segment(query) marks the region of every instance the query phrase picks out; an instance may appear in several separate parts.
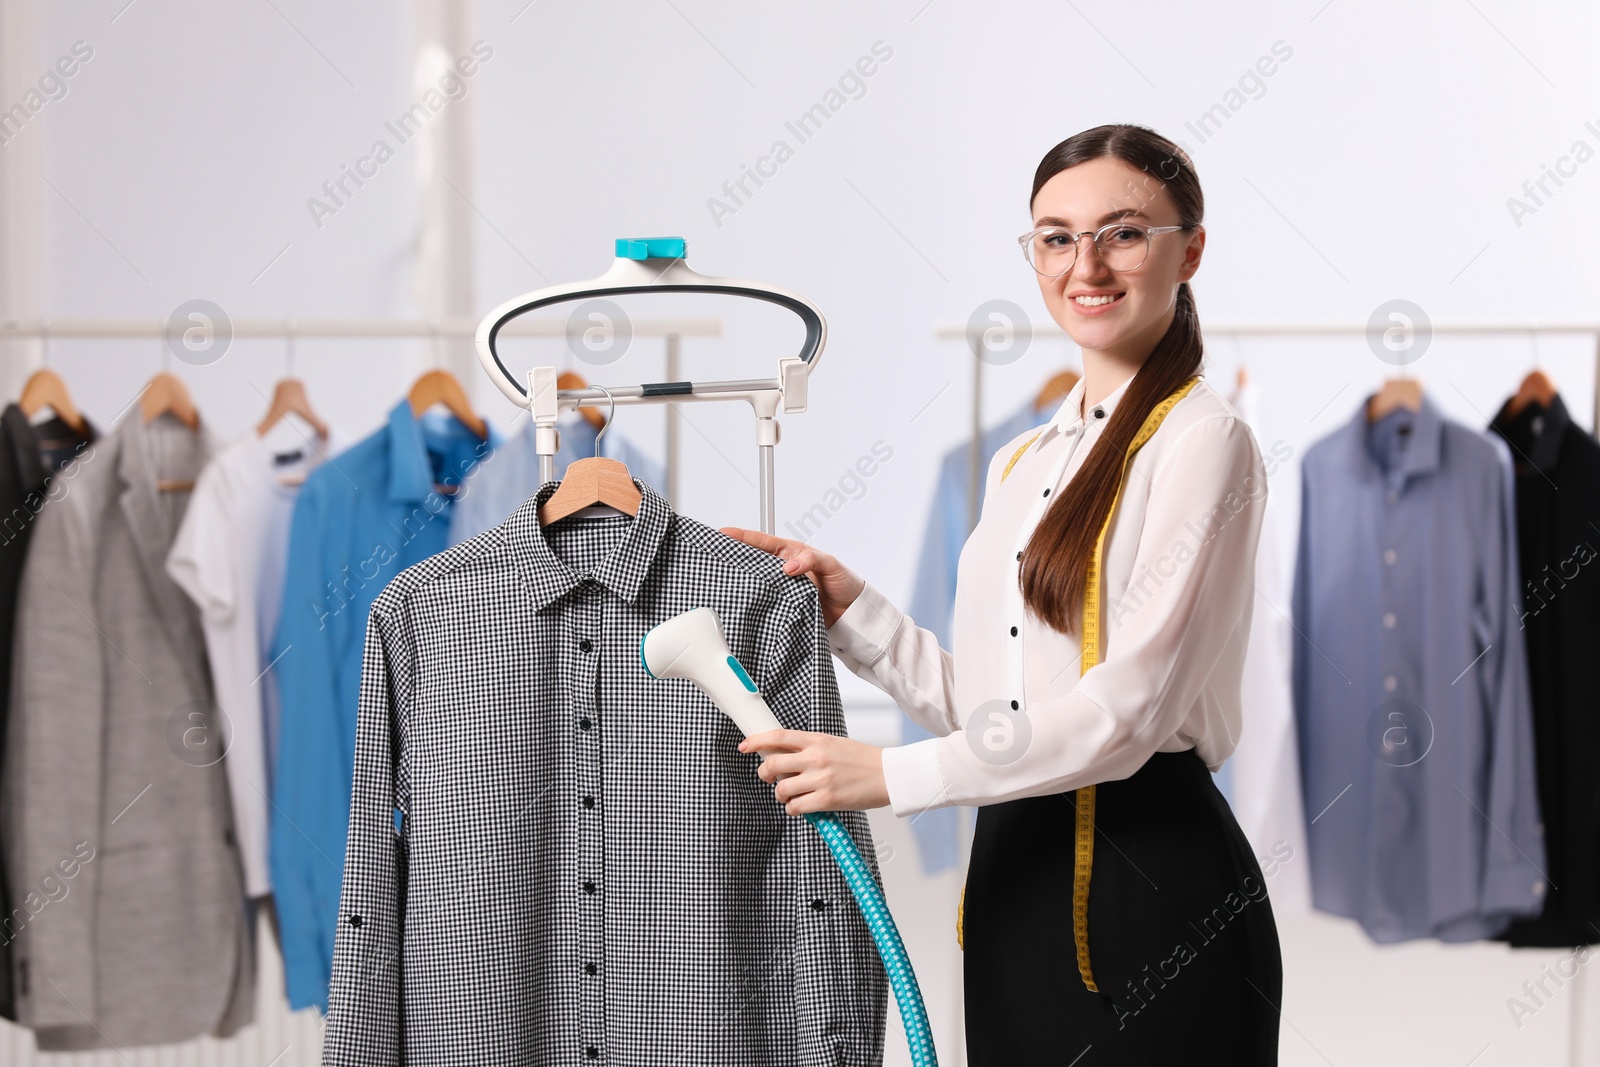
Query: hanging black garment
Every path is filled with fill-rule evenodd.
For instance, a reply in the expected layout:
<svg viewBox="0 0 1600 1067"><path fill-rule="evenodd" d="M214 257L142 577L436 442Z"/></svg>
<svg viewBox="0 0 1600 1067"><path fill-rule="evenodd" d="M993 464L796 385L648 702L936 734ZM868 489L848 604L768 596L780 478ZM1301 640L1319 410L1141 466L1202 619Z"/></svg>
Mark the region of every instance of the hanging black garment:
<svg viewBox="0 0 1600 1067"><path fill-rule="evenodd" d="M1513 452L1522 592L1522 625L1529 660L1538 784L1548 862L1549 894L1539 917L1516 921L1500 939L1518 947L1567 947L1600 942L1600 767L1593 756L1600 747L1600 677L1595 674L1594 655L1600 644L1600 444L1572 422L1559 395L1546 408L1534 402L1512 417L1504 404L1489 427L1507 441Z"/></svg>
<svg viewBox="0 0 1600 1067"><path fill-rule="evenodd" d="M0 414L0 764L3 764L5 731L9 705L12 643L17 595L35 518L49 497L48 476L60 470L93 439L93 429L86 441L57 416L35 427L17 404L11 403ZM0 1018L16 1019L9 956L12 927L0 925ZM0 921L10 917L12 896L5 877L0 877Z"/></svg>

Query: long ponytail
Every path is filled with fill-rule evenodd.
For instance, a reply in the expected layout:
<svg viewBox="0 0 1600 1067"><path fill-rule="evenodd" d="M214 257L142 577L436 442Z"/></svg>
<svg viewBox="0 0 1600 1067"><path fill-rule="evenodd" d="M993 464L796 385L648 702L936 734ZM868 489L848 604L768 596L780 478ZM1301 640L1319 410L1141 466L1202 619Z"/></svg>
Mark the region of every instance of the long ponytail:
<svg viewBox="0 0 1600 1067"><path fill-rule="evenodd" d="M1088 457L1059 497L1050 504L1024 550L1019 578L1026 607L1049 626L1069 634L1076 630L1086 583L1086 572L1100 529L1113 505L1123 473L1126 451L1151 410L1203 367L1203 343L1191 287L1185 281L1177 287L1174 315L1169 327L1131 381ZM1203 216L1203 200L1198 179L1186 154L1165 138L1144 127L1118 123L1087 130L1061 143L1047 154L1036 172L1031 202L1046 181L1068 167L1097 158L1114 157L1145 173L1157 188L1167 191L1186 226L1199 226Z"/></svg>

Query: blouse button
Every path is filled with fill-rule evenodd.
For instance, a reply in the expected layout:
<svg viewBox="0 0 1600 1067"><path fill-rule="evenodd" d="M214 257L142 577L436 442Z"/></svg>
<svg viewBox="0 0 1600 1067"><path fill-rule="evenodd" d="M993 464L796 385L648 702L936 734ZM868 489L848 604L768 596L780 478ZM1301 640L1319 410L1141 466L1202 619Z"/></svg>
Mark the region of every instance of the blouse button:
<svg viewBox="0 0 1600 1067"><path fill-rule="evenodd" d="M1018 635L1018 629L1015 625L1010 628L1010 634L1014 637Z"/></svg>
<svg viewBox="0 0 1600 1067"><path fill-rule="evenodd" d="M1010 703L1011 708L1014 710L1019 710L1019 704L1017 700L1012 700Z"/></svg>
<svg viewBox="0 0 1600 1067"><path fill-rule="evenodd" d="M1021 550L1016 553L1016 560L1021 561L1023 554Z"/></svg>
<svg viewBox="0 0 1600 1067"><path fill-rule="evenodd" d="M1105 418L1105 413L1103 409L1099 408L1094 408L1094 418L1101 419Z"/></svg>
<svg viewBox="0 0 1600 1067"><path fill-rule="evenodd" d="M1048 497L1050 491L1049 487L1043 490L1043 496Z"/></svg>

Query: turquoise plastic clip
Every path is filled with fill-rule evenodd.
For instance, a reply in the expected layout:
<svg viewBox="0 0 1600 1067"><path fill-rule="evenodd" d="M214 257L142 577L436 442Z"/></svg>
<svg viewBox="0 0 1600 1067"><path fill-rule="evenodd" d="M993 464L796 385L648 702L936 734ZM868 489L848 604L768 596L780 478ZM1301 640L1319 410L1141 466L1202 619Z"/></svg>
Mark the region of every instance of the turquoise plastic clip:
<svg viewBox="0 0 1600 1067"><path fill-rule="evenodd" d="M616 257L635 260L658 258L682 259L686 252L686 240L681 237L660 237L656 238L620 238L615 241Z"/></svg>

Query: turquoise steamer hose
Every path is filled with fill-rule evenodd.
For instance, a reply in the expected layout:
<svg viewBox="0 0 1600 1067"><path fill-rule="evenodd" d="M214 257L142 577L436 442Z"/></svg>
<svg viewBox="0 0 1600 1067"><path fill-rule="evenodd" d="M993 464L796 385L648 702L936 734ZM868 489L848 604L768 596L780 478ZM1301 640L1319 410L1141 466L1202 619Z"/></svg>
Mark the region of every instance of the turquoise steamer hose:
<svg viewBox="0 0 1600 1067"><path fill-rule="evenodd" d="M807 813L803 817L815 827L831 851L859 906L889 977L909 1045L912 1063L917 1067L936 1067L937 1059L929 1021L918 983L902 940L877 884L848 831L833 812Z"/></svg>
<svg viewBox="0 0 1600 1067"><path fill-rule="evenodd" d="M701 607L681 614L649 630L640 641L640 664L652 678L683 678L693 681L747 736L781 726L746 671L728 649L719 620L711 608ZM834 811L803 814L824 840L839 867L859 907L884 966L897 1003L914 1067L936 1067L937 1059L928 1016L908 954L879 887L850 834Z"/></svg>

